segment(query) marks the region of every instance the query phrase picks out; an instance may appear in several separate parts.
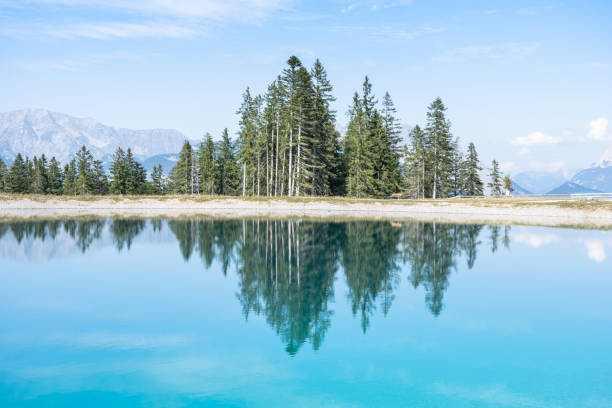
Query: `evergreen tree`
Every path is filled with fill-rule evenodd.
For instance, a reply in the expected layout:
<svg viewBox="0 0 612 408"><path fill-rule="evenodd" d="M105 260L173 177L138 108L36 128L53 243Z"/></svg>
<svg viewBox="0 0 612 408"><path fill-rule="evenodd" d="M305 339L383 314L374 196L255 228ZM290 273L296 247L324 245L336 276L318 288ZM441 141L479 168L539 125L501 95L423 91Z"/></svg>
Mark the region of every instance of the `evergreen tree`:
<svg viewBox="0 0 612 408"><path fill-rule="evenodd" d="M65 165L64 170L64 178L63 195L77 195L77 173L78 175L77 163L75 159L72 159L69 163Z"/></svg>
<svg viewBox="0 0 612 408"><path fill-rule="evenodd" d="M478 155L474 144L470 143L468 146L468 151L462 167L463 172L462 179L462 190L464 195L471 196L483 196L483 181L482 183L479 172L483 170L479 165Z"/></svg>
<svg viewBox="0 0 612 408"><path fill-rule="evenodd" d="M193 194L195 191L194 184L195 178L194 156L191 144L186 140L180 152L178 162L172 169L170 173L170 180L172 192L179 194Z"/></svg>
<svg viewBox="0 0 612 408"><path fill-rule="evenodd" d="M27 163L30 160L24 160L22 155L18 153L9 171L8 184L10 192L24 194L29 192L30 182L30 177Z"/></svg>
<svg viewBox="0 0 612 408"><path fill-rule="evenodd" d="M128 148L125 158L125 167L127 171L126 177L125 192L127 194L142 194L146 192L146 171L140 163L136 161L130 148Z"/></svg>
<svg viewBox="0 0 612 408"><path fill-rule="evenodd" d="M47 189L47 193L55 195L61 195L63 191L63 174L61 169L60 164L55 157L51 157L47 171L47 182L48 180Z"/></svg>
<svg viewBox="0 0 612 408"><path fill-rule="evenodd" d="M399 190L401 179L399 160L400 155L401 127L397 118L397 111L391 98L390 94L386 92L383 98L381 117L384 132L380 141L381 153L380 160L379 181L382 187L382 191L383 195L387 196Z"/></svg>
<svg viewBox="0 0 612 408"><path fill-rule="evenodd" d="M118 147L113 156L113 157L110 169L111 178L110 187L109 189L111 194L127 194L127 183L128 171L125 154L121 147Z"/></svg>
<svg viewBox="0 0 612 408"><path fill-rule="evenodd" d="M33 171L30 189L30 192L34 194L46 194L48 186L47 161L44 154L43 154L40 159L33 157Z"/></svg>
<svg viewBox="0 0 612 408"><path fill-rule="evenodd" d="M223 132L219 152L218 159L216 163L216 193L222 195L238 195L239 175L239 170L234 151L234 147L229 135L227 128Z"/></svg>
<svg viewBox="0 0 612 408"><path fill-rule="evenodd" d="M353 103L349 111L350 120L345 137L344 156L346 163L345 165L347 170L346 189L348 195L358 197L366 197L373 194L375 190L374 179L375 174L372 141L369 130L369 123L366 110L362 100L356 92L353 98ZM367 78L363 88L366 90Z"/></svg>
<svg viewBox="0 0 612 408"><path fill-rule="evenodd" d="M426 147L425 134L417 124L411 131L409 135L410 141L410 146L406 148L404 163L404 167L405 187L413 198L424 199L426 195L426 188L428 188L426 181L426 175L429 170L427 160L428 160Z"/></svg>
<svg viewBox="0 0 612 408"><path fill-rule="evenodd" d="M501 174L499 170L499 165L497 161L493 159L492 166L490 170L491 171L489 175L490 179L488 186L490 190L492 195L497 196L502 195L502 189L503 183Z"/></svg>
<svg viewBox="0 0 612 408"><path fill-rule="evenodd" d="M163 172L162 165L160 164L153 167L153 170L151 174L152 183L152 188L151 190L152 194L163 195L166 193L166 189L165 180Z"/></svg>
<svg viewBox="0 0 612 408"><path fill-rule="evenodd" d="M317 58L311 71L313 90L312 138L313 142L312 151L313 166L312 171L312 195L339 195L343 193L344 175L341 154L341 146L338 133L335 129L335 111L331 110L330 105L335 99L332 94L333 87L327 77L327 73L321 62Z"/></svg>
<svg viewBox="0 0 612 408"><path fill-rule="evenodd" d="M200 145L198 154L200 177L200 191L209 195L214 194L215 190L215 168L216 170L215 147L211 135L207 133L204 141Z"/></svg>
<svg viewBox="0 0 612 408"><path fill-rule="evenodd" d="M106 195L109 190L109 185L107 175L106 175L101 161L96 159L93 163L92 170L93 183L92 184L92 193L98 195Z"/></svg>
<svg viewBox="0 0 612 408"><path fill-rule="evenodd" d="M449 195L453 197L463 195L463 182L462 178L463 174L463 154L459 147L459 141L456 139L453 143L452 147L453 149L452 153L451 172L450 176L451 186L449 190Z"/></svg>
<svg viewBox="0 0 612 408"><path fill-rule="evenodd" d="M83 195L90 194L94 191L95 176L93 172L93 158L88 149L83 145L82 148L77 152L76 157L77 172L76 183L76 191L78 195Z"/></svg>
<svg viewBox="0 0 612 408"><path fill-rule="evenodd" d="M452 187L451 179L453 158L453 150L452 136L450 132L450 122L446 119L445 114L446 108L440 98L436 98L429 106L427 114L426 140L427 152L431 166L431 185L432 197L434 199L447 196Z"/></svg>

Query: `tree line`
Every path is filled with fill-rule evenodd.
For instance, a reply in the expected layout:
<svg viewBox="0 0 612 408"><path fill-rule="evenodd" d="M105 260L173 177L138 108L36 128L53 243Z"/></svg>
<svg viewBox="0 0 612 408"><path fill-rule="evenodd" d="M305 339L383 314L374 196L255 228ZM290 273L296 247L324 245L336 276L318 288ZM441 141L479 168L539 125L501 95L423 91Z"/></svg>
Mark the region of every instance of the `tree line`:
<svg viewBox="0 0 612 408"><path fill-rule="evenodd" d="M386 91L380 104L373 93L371 81L366 76L360 93L356 92L348 112L349 124L343 137L336 129L336 113L329 105L335 100L326 70L318 59L309 70L297 57L291 56L285 67L262 95L253 95L248 87L244 93L239 110L239 133L233 142L226 128L217 144L208 133L197 147L185 141L176 164L166 177L160 164L154 167L150 176L135 159L130 149L115 151L108 176L100 160L95 160L85 146L63 168L55 158L48 160L44 155L31 159L18 154L10 168L0 160L0 190L4 192L77 195L90 194L203 194L257 196L315 196L388 197L393 194L416 199L483 195L485 186L481 178L482 169L474 143L469 143L465 152L460 147L459 139L452 134L450 121L446 117L446 105L437 97L428 107L425 125L412 127L406 141L402 141L402 130L391 95ZM499 165L494 159L490 170L488 187L493 196L512 190L512 180L500 172Z"/></svg>

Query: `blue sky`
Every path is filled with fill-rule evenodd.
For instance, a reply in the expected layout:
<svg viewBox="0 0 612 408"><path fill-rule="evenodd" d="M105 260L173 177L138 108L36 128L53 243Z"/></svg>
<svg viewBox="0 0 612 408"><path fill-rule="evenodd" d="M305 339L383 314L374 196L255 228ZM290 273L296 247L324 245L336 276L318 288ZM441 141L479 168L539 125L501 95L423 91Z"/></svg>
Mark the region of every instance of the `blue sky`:
<svg viewBox="0 0 612 408"><path fill-rule="evenodd" d="M496 157L511 174L524 170L577 170L599 160L612 142L612 61L612 3L608 1L455 1L395 0L333 1L265 0L0 0L0 112L35 106L82 117L92 117L112 126L135 128L176 128L195 140L208 131L218 138L224 126L237 131L236 111L246 85L261 93L282 69L288 57L294 53L308 66L318 57L323 63L335 88L339 127L346 125L346 112L353 93L359 88L367 73L379 98L388 90L397 106L403 125L424 124L427 105L438 95L446 103L454 134L465 144L474 141L485 163Z"/></svg>

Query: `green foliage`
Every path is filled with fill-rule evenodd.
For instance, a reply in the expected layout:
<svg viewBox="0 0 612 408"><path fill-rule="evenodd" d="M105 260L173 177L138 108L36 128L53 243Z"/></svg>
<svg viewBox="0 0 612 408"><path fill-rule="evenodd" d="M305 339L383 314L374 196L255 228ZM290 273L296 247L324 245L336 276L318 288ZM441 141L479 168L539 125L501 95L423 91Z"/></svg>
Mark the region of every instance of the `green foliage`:
<svg viewBox="0 0 612 408"><path fill-rule="evenodd" d="M492 195L497 196L502 195L502 191L503 183L502 176L499 169L499 163L495 160L493 160L489 175L490 181L487 185L490 190Z"/></svg>
<svg viewBox="0 0 612 408"><path fill-rule="evenodd" d="M151 174L151 185L150 192L151 194L162 195L166 194L167 188L165 177L163 173L162 165L160 164L153 167L153 170Z"/></svg>
<svg viewBox="0 0 612 408"><path fill-rule="evenodd" d="M61 195L63 191L64 176L61 169L60 164L55 157L51 157L47 171L47 182L48 180L47 189L47 193L55 195Z"/></svg>
<svg viewBox="0 0 612 408"><path fill-rule="evenodd" d="M427 153L431 168L432 198L442 198L451 195L453 185L452 180L452 176L454 148L452 138L450 131L450 123L446 118L445 114L446 108L440 98L436 98L429 106L427 114L427 125L425 131L426 136L425 141Z"/></svg>
<svg viewBox="0 0 612 408"><path fill-rule="evenodd" d="M218 158L216 162L216 186L215 190L217 194L224 195L238 195L239 177L239 170L234 151L234 147L226 127L223 132L221 143L219 149Z"/></svg>
<svg viewBox="0 0 612 408"><path fill-rule="evenodd" d="M136 161L130 148L125 153L120 147L115 151L110 169L111 177L111 181L108 190L113 194L144 194L148 192L146 180L147 176L146 171L142 165ZM98 190L101 191L106 183L101 174L97 176L99 186Z"/></svg>
<svg viewBox="0 0 612 408"><path fill-rule="evenodd" d="M31 181L29 167L29 159L24 160L20 152L16 157L10 169L8 177L8 190L13 193L20 193L22 194L29 193Z"/></svg>
<svg viewBox="0 0 612 408"><path fill-rule="evenodd" d="M480 177L479 172L483 170L479 165L478 155L474 144L470 143L468 146L468 151L462 167L462 190L464 195L471 196L481 196L484 194L483 189L483 183Z"/></svg>
<svg viewBox="0 0 612 408"><path fill-rule="evenodd" d="M213 194L215 190L215 174L216 168L215 147L211 135L207 133L204 142L200 144L198 154L199 168L200 174L199 178L200 182L200 191L204 194Z"/></svg>
<svg viewBox="0 0 612 408"><path fill-rule="evenodd" d="M185 141L176 165L172 169L170 173L170 188L173 193L180 194L191 194L196 193L199 187L197 181L197 169L195 163L196 162L191 144L187 141Z"/></svg>

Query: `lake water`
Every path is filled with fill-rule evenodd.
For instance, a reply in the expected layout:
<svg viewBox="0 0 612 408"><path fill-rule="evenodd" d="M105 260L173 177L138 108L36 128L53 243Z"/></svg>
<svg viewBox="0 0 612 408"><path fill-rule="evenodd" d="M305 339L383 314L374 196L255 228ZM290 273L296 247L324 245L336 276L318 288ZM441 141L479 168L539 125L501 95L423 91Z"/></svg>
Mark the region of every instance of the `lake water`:
<svg viewBox="0 0 612 408"><path fill-rule="evenodd" d="M590 230L374 221L319 222L306 219L255 219L217 220L203 218L176 220L77 220L0 223L0 407L8 407L418 407L612 407L612 232Z"/></svg>

